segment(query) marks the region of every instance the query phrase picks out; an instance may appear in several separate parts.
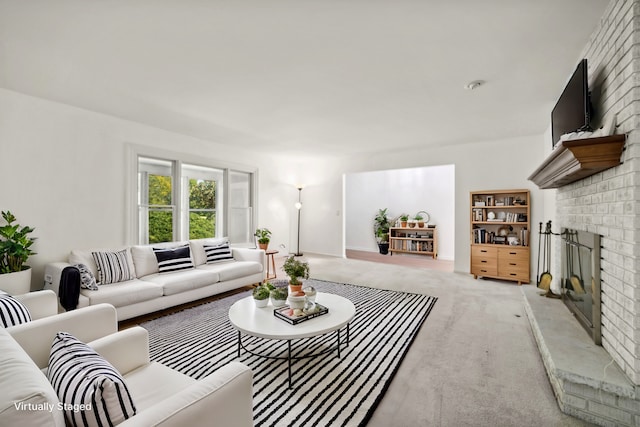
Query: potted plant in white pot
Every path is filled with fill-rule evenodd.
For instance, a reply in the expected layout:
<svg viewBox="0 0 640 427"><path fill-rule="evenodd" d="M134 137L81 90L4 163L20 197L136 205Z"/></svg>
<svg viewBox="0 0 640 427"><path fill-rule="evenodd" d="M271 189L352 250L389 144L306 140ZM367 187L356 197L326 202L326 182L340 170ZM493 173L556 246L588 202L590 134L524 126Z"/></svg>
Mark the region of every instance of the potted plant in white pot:
<svg viewBox="0 0 640 427"><path fill-rule="evenodd" d="M269 229L265 228L257 228L254 235L256 238L257 236L259 248L266 251L270 242L270 238L272 233Z"/></svg>
<svg viewBox="0 0 640 427"><path fill-rule="evenodd" d="M270 291L268 287L264 285L261 285L255 288L254 288L252 292L254 300L256 307L262 308L268 305L270 295Z"/></svg>
<svg viewBox="0 0 640 427"><path fill-rule="evenodd" d="M28 235L34 231L34 228L15 224L16 218L10 211L3 211L1 214L6 224L0 227L0 288L11 294L20 294L29 292L31 287L31 268L25 264L29 257L35 254L31 247L36 239Z"/></svg>
<svg viewBox="0 0 640 427"><path fill-rule="evenodd" d="M267 281L267 286L270 287L270 292L271 302L274 307L280 307L286 304L288 296L288 288L285 286L277 286L279 287L274 286Z"/></svg>

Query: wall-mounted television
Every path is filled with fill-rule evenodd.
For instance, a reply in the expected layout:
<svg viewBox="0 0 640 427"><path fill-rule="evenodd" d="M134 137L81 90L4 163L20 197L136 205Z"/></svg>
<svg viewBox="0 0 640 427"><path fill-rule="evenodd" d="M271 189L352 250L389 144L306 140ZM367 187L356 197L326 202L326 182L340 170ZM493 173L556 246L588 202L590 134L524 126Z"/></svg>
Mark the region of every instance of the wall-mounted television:
<svg viewBox="0 0 640 427"><path fill-rule="evenodd" d="M573 132L590 131L591 108L588 84L587 65L587 59L582 59L570 79L552 111L551 117L552 131L552 143L554 148L558 144L562 135Z"/></svg>

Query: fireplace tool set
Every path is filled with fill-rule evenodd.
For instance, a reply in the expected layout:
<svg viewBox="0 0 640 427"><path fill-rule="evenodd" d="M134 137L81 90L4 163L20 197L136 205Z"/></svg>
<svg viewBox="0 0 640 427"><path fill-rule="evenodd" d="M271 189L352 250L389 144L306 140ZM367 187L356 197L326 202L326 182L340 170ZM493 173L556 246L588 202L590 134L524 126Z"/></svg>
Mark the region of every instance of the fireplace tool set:
<svg viewBox="0 0 640 427"><path fill-rule="evenodd" d="M551 258L551 236L555 234L551 230L551 221L547 221L544 233L542 230L542 222L539 223L539 237L538 260L538 269L537 274L538 280L537 287L545 291L539 295L543 296L559 299L560 295L554 294L551 290L552 275L550 271ZM542 273L540 273L540 266L541 252L542 254Z"/></svg>

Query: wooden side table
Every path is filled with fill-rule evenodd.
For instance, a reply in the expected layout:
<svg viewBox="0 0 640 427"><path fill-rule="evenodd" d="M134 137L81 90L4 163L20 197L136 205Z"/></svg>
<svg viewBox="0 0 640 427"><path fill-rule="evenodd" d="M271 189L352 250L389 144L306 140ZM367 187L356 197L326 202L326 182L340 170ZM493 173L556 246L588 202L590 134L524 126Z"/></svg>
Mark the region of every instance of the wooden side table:
<svg viewBox="0 0 640 427"><path fill-rule="evenodd" d="M279 252L276 250L268 250L265 252L267 260L267 265L266 280L277 278L277 276L275 264L275 254Z"/></svg>

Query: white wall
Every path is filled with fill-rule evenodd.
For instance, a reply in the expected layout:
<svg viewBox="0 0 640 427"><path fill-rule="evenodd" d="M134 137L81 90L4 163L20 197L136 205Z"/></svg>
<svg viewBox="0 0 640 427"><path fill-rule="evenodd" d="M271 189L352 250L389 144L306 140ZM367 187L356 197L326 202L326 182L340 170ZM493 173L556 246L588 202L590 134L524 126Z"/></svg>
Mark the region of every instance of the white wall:
<svg viewBox="0 0 640 427"><path fill-rule="evenodd" d="M30 259L29 263L34 269L33 288L41 287L44 265L49 262L65 260L72 248L111 247L129 243L127 233L130 216L127 210L127 148L130 143L220 160L226 162L259 166L270 159L224 145L196 139L108 116L0 89L0 198L0 210L12 210L21 224L36 227L34 234L38 239L34 247L38 254Z"/></svg>
<svg viewBox="0 0 640 427"><path fill-rule="evenodd" d="M378 248L373 233L373 218L379 209L387 207L389 218L394 218L404 213L413 217L418 211L426 211L430 218L429 223L437 225L438 235L438 256L442 259L453 260L454 256L455 170L453 165L436 166L355 173L345 175L345 226L346 248L351 249L377 252Z"/></svg>

